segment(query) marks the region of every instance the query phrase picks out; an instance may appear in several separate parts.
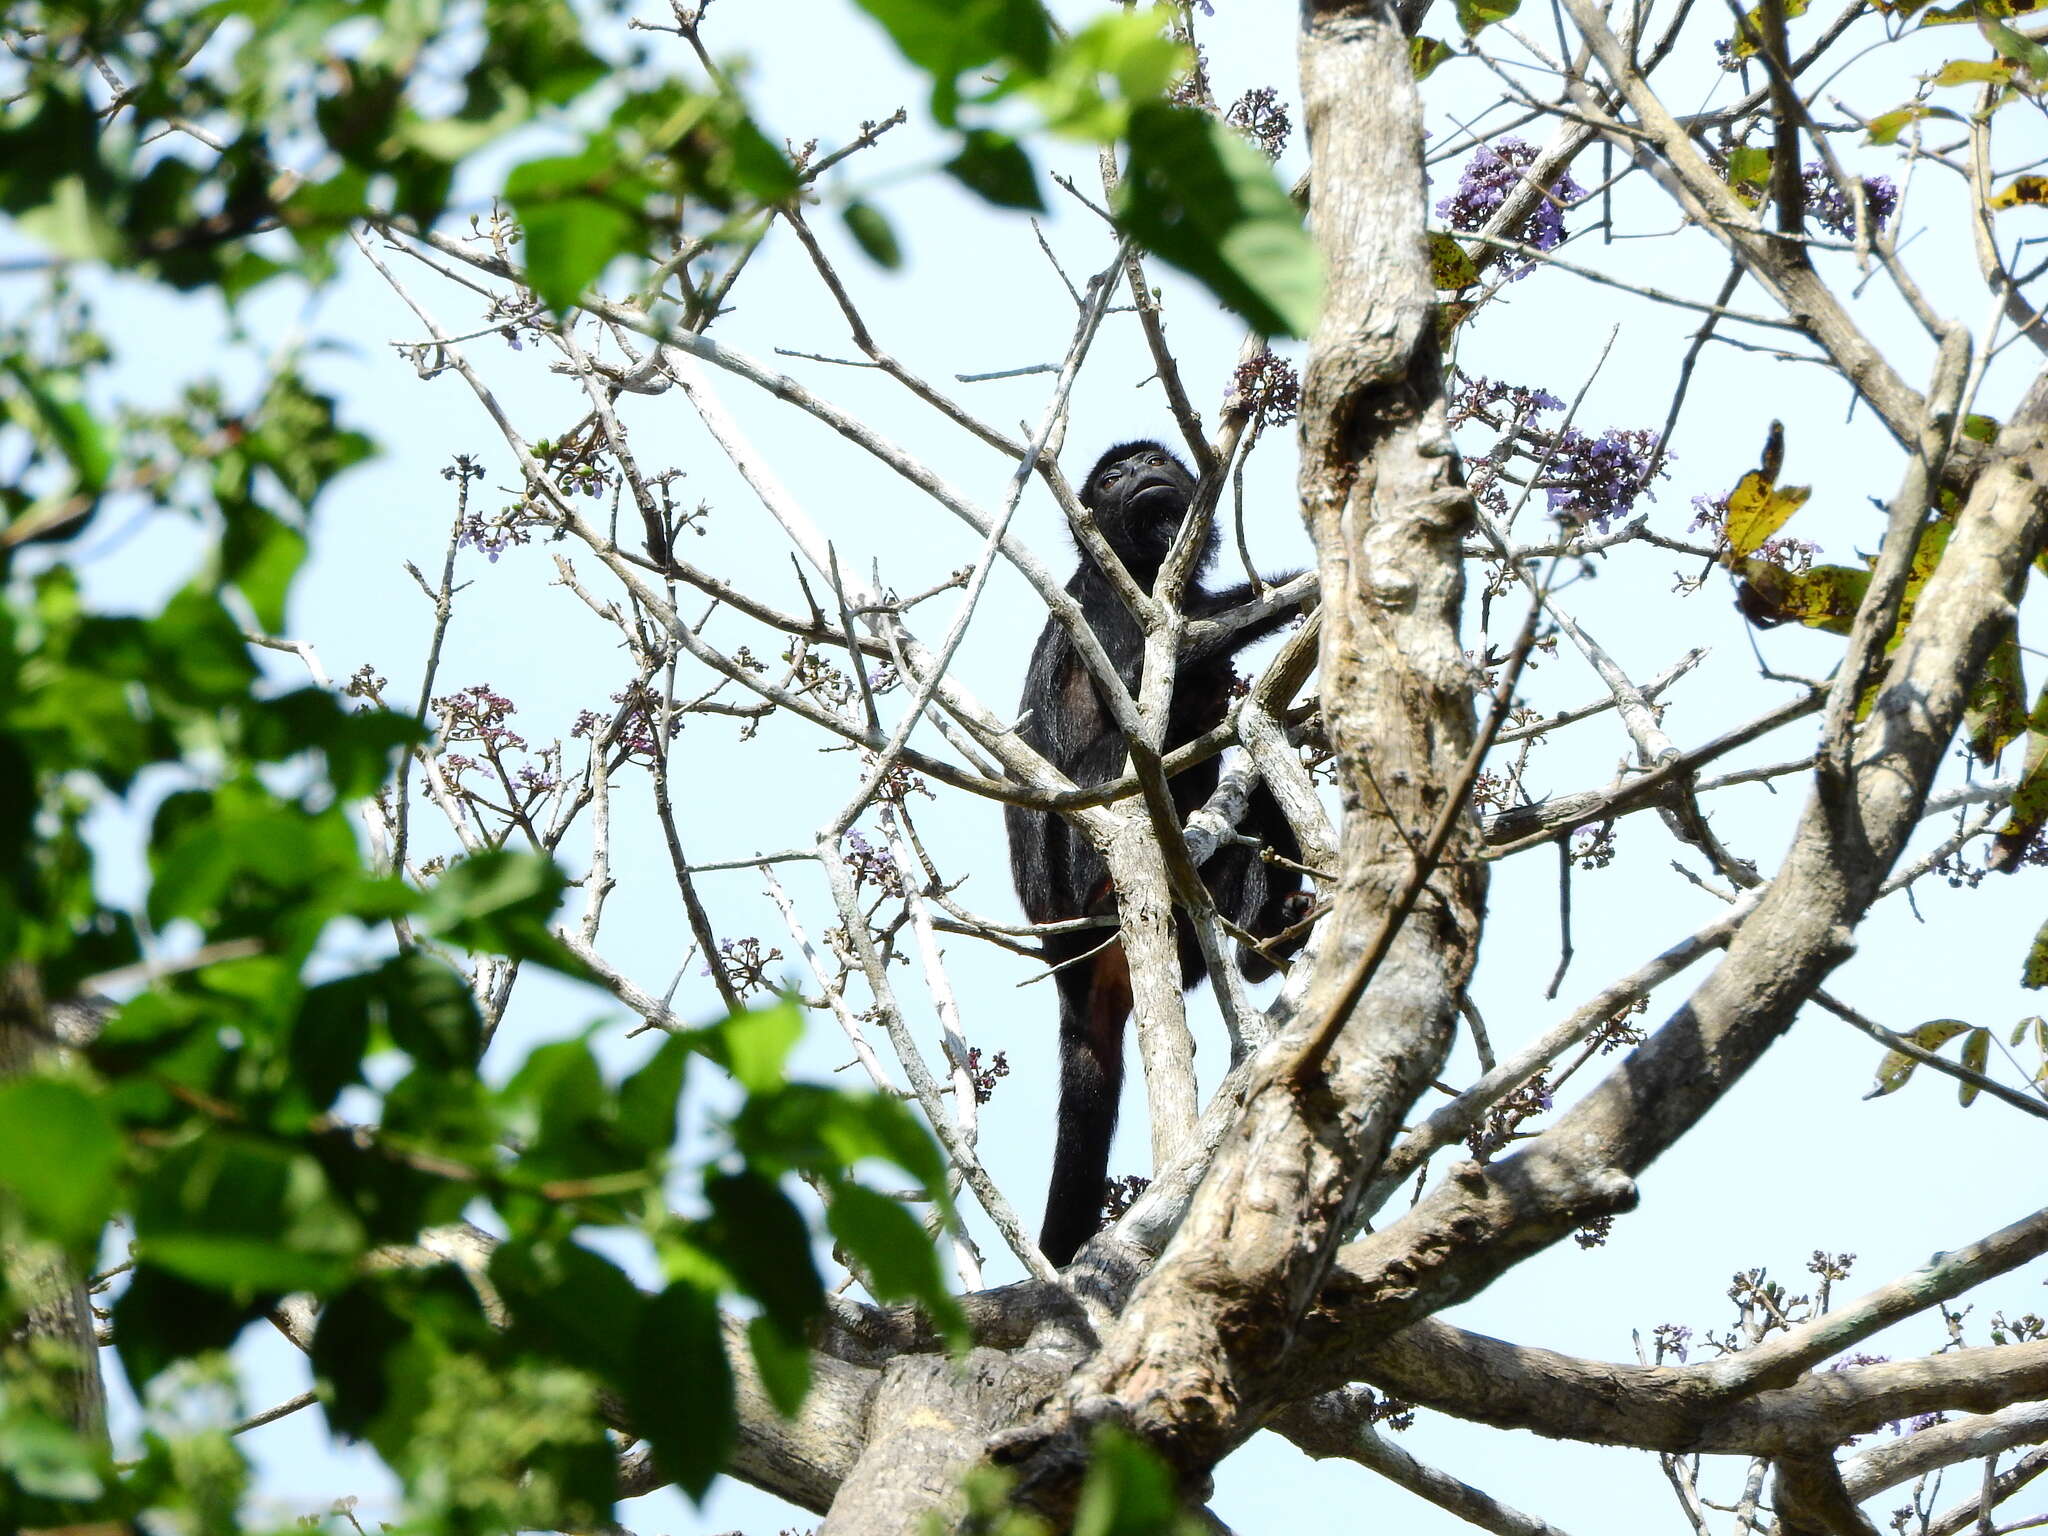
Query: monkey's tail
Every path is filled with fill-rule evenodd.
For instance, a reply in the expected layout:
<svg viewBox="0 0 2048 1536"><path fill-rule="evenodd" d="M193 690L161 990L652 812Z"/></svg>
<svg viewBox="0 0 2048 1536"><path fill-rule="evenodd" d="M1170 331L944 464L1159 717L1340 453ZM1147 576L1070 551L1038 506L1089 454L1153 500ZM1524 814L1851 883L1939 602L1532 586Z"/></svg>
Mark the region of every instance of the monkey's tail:
<svg viewBox="0 0 2048 1536"><path fill-rule="evenodd" d="M1130 980L1119 945L1110 947L1076 979L1083 984L1063 987L1060 1032L1061 1078L1057 1133L1040 1247L1052 1264L1064 1267L1101 1227L1110 1148L1117 1120L1122 1078L1123 1031L1131 1006Z"/></svg>

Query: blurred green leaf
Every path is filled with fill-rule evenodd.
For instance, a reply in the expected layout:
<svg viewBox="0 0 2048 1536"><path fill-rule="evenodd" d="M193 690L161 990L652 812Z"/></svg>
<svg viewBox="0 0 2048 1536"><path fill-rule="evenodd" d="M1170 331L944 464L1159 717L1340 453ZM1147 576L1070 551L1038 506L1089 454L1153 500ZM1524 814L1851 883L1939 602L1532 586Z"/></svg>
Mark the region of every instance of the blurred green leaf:
<svg viewBox="0 0 2048 1536"><path fill-rule="evenodd" d="M788 1055L800 1037L803 1029L803 1014L793 999L780 998L768 1006L733 1015L708 1027L704 1036L714 1059L735 1077L749 1093L766 1093L783 1086Z"/></svg>
<svg viewBox="0 0 2048 1536"><path fill-rule="evenodd" d="M810 1346L805 1334L788 1334L765 1315L749 1321L746 1331L751 1355L771 1404L786 1417L793 1417L801 1406L809 1387L811 1376Z"/></svg>
<svg viewBox="0 0 2048 1536"><path fill-rule="evenodd" d="M590 979L587 969L548 928L568 880L544 855L487 849L454 863L432 886L417 915L427 930L462 947L532 961L581 979Z"/></svg>
<svg viewBox="0 0 2048 1536"><path fill-rule="evenodd" d="M902 265L902 251L890 220L871 204L857 200L844 207L843 216L849 232L869 259L885 269L896 270Z"/></svg>
<svg viewBox="0 0 2048 1536"><path fill-rule="evenodd" d="M650 1443L661 1471L694 1499L700 1499L730 1456L737 1429L734 1388L715 1297L692 1284L672 1282L643 1309L633 1356L633 1371L625 1396L632 1429Z"/></svg>
<svg viewBox="0 0 2048 1536"><path fill-rule="evenodd" d="M1094 1433L1089 1471L1080 1495L1074 1521L1073 1536L1192 1536L1201 1524L1183 1512L1174 1477L1163 1461L1141 1441L1114 1426L1105 1425Z"/></svg>
<svg viewBox="0 0 2048 1536"><path fill-rule="evenodd" d="M323 1291L341 1283L367 1245L360 1222L333 1194L318 1163L305 1153L218 1131L170 1150L136 1181L135 1226L138 1254L159 1268L239 1298L301 1290Z"/></svg>
<svg viewBox="0 0 2048 1536"><path fill-rule="evenodd" d="M1119 223L1151 252L1197 277L1226 305L1263 334L1307 335L1315 320L1321 295L1321 262L1297 209L1263 154L1224 125L1197 111L1148 102L1133 109L1129 132L1129 164L1115 204Z"/></svg>
<svg viewBox="0 0 2048 1536"><path fill-rule="evenodd" d="M95 1243L115 1205L122 1154L120 1135L97 1098L75 1082L46 1076L31 1076L0 1083L0 1186L17 1199L36 1228L52 1239L71 1245Z"/></svg>
<svg viewBox="0 0 2048 1536"><path fill-rule="evenodd" d="M823 1288L812 1257L809 1231L801 1214L774 1182L751 1171L707 1176L704 1191L712 1212L700 1229L700 1240L737 1279L744 1292L760 1303L768 1318L788 1337L800 1339L823 1304Z"/></svg>
<svg viewBox="0 0 2048 1536"><path fill-rule="evenodd" d="M934 1240L903 1205L848 1180L835 1184L827 1206L827 1224L879 1299L917 1301L956 1348L967 1343L966 1318L945 1284Z"/></svg>
<svg viewBox="0 0 2048 1536"><path fill-rule="evenodd" d="M510 1312L514 1338L566 1364L581 1366L622 1388L634 1380L640 1365L635 1351L647 1299L614 1263L571 1241L503 1242L493 1252L489 1268L491 1282Z"/></svg>
<svg viewBox="0 0 2048 1536"><path fill-rule="evenodd" d="M527 281L557 316L574 307L613 259L638 252L641 202L647 189L643 180L620 166L606 145L594 140L578 155L536 158L514 168L506 177L504 190L522 226Z"/></svg>
<svg viewBox="0 0 2048 1536"><path fill-rule="evenodd" d="M463 977L442 961L419 950L408 950L385 964L377 974L380 995L385 1005L387 1027L393 1042L413 1057L423 1068L440 1071L472 1072L482 1045L482 1026L473 995Z"/></svg>
<svg viewBox="0 0 2048 1536"><path fill-rule="evenodd" d="M1044 207L1029 153L1010 136L988 129L975 129L964 134L962 150L946 163L947 172L984 199L999 206L1039 211Z"/></svg>
<svg viewBox="0 0 2048 1536"><path fill-rule="evenodd" d="M185 1357L229 1347L248 1323L266 1313L277 1297L252 1292L233 1297L223 1290L197 1284L140 1258L113 1308L115 1344L130 1383L138 1392L163 1371Z"/></svg>

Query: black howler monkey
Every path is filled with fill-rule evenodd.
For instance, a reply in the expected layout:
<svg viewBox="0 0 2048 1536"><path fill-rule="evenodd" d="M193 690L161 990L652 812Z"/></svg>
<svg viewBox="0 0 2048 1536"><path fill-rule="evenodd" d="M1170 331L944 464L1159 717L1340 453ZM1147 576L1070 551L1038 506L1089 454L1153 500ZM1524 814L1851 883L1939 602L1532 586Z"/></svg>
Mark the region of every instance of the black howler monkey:
<svg viewBox="0 0 2048 1536"><path fill-rule="evenodd" d="M1059 971L1061 1079L1057 1137L1040 1247L1054 1265L1065 1265L1099 1227L1122 1078L1123 1032L1133 1003L1129 968L1111 930L1097 928L1045 936L1041 952ZM1065 630L1053 620L1038 638L1023 691L1021 737L1082 787L1119 777L1126 765L1127 745ZM1156 441L1137 441L1111 447L1091 470L1078 496L1138 586L1150 591L1192 497L1196 482L1181 461ZM1049 922L1115 912L1107 864L1080 831L1058 814L1006 809L1013 877L1022 905L1032 922ZM1223 847L1202 870L1222 914L1255 935L1270 938L1301 913L1299 872L1262 861L1251 848L1236 844ZM1234 653L1292 618L1285 612L1235 632L1221 650L1179 664L1163 743L1169 752L1215 727L1227 712L1235 681ZM1099 567L1085 557L1067 586L1128 690L1137 693L1142 669L1143 634ZM1301 851L1279 807L1263 783L1254 790L1239 829L1297 862ZM1173 800L1183 820L1206 801L1218 785L1219 762L1214 757L1171 780ZM1211 592L1195 581L1184 596L1189 616L1214 616L1255 596L1249 583ZM1183 986L1194 987L1207 971L1191 924L1183 913L1176 924ZM1272 973L1273 965L1245 950L1239 967L1253 979ZM1200 565L1213 559L1218 535L1213 526Z"/></svg>

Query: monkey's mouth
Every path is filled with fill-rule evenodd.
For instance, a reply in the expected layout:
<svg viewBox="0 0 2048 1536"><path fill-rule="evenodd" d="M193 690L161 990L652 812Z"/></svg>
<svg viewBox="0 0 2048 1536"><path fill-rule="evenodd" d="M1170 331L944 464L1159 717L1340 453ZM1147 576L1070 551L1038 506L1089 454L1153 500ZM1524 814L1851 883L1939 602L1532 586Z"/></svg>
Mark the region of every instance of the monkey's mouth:
<svg viewBox="0 0 2048 1536"><path fill-rule="evenodd" d="M1185 509L1186 501L1178 486L1169 481L1162 479L1141 485L1130 494L1128 505L1154 513L1179 515Z"/></svg>

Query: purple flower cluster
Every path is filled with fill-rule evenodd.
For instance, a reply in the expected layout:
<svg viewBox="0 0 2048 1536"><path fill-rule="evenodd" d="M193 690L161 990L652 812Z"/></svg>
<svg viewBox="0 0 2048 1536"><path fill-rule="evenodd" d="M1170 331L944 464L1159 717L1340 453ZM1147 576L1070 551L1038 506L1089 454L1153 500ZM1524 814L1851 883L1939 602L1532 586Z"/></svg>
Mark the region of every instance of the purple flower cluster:
<svg viewBox="0 0 2048 1536"><path fill-rule="evenodd" d="M1808 212L1826 229L1845 238L1853 238L1855 231L1855 218L1853 204L1845 189L1830 176L1824 162L1814 161L1801 168ZM1869 217L1874 232L1884 230L1897 207L1898 195L1896 184L1888 176L1861 178Z"/></svg>
<svg viewBox="0 0 2048 1536"><path fill-rule="evenodd" d="M449 695L434 698L431 705L441 718L445 739L449 741L477 741L491 754L526 749L527 742L505 724L516 708L509 698L496 694L488 684L478 684Z"/></svg>
<svg viewBox="0 0 2048 1536"><path fill-rule="evenodd" d="M1436 212L1455 230L1470 232L1483 226L1524 182L1523 171L1537 160L1540 151L1518 138L1505 138L1492 145L1482 145L1464 165L1457 192L1436 204ZM1519 243L1547 252L1561 243L1565 233L1563 207L1583 199L1587 194L1566 171L1550 184L1547 195L1509 235ZM1533 268L1534 262L1526 261L1512 268L1511 277L1517 279Z"/></svg>
<svg viewBox="0 0 2048 1536"><path fill-rule="evenodd" d="M887 850L874 848L858 830L848 832L846 839L849 850L847 862L853 874L856 888L872 885L885 894L894 896L903 892L902 874L892 854Z"/></svg>
<svg viewBox="0 0 2048 1536"><path fill-rule="evenodd" d="M657 745L654 734L655 698L649 690L639 688L610 694L610 700L616 705L627 706L613 744L633 758L652 759ZM614 717L596 711L582 710L576 717L571 730L571 738L588 738L594 741L602 740Z"/></svg>
<svg viewBox="0 0 2048 1536"><path fill-rule="evenodd" d="M1284 149L1292 128L1290 117L1275 88L1268 86L1247 90L1228 110L1224 121L1238 130L1271 160L1277 160Z"/></svg>
<svg viewBox="0 0 2048 1536"><path fill-rule="evenodd" d="M1496 428L1526 421L1538 412L1564 409L1564 402L1545 391L1478 376L1468 378L1460 373L1452 390L1449 402L1449 424L1454 428L1478 417ZM1494 410L1501 405L1508 407L1505 412Z"/></svg>
<svg viewBox="0 0 2048 1536"><path fill-rule="evenodd" d="M1638 496L1648 494L1648 482L1654 475L1668 475L1658 457L1660 435L1646 429L1610 429L1594 439L1572 427L1558 441L1546 469L1544 482L1550 513L1574 525L1596 524L1604 528L1611 519L1631 511Z"/></svg>
<svg viewBox="0 0 2048 1536"><path fill-rule="evenodd" d="M771 948L764 953L759 940L750 936L737 939L721 941L718 947L723 969L735 992L742 998L772 990L774 983L768 969L783 957L779 949ZM700 975L710 976L711 968L708 962L700 969Z"/></svg>
<svg viewBox="0 0 2048 1536"><path fill-rule="evenodd" d="M975 1100L979 1105L991 1102L997 1081L1008 1076L1010 1071L1006 1052L998 1051L984 1063L981 1047L971 1047L968 1052L966 1067L974 1085Z"/></svg>
<svg viewBox="0 0 2048 1536"><path fill-rule="evenodd" d="M1232 402L1243 409L1261 428L1284 425L1295 420L1299 406L1299 379L1292 365L1268 348L1241 364L1234 372L1230 391Z"/></svg>

